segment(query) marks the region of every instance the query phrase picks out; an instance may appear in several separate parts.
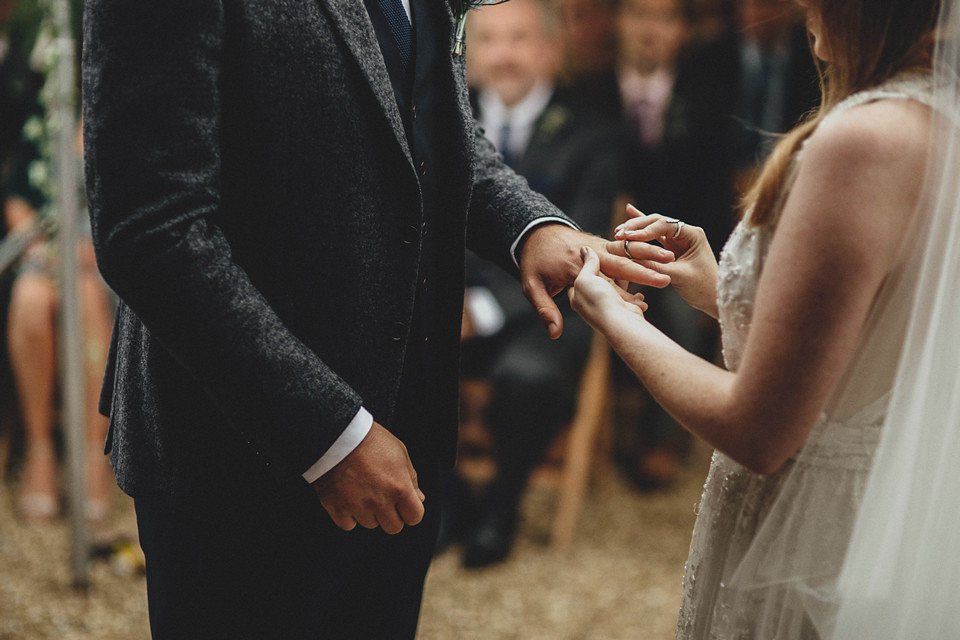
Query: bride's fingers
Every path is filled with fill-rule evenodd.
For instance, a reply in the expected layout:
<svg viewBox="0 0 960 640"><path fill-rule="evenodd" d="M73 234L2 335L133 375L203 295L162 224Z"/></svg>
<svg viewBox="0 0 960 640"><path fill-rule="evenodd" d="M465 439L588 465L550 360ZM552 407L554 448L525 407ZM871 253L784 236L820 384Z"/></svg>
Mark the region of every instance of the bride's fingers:
<svg viewBox="0 0 960 640"><path fill-rule="evenodd" d="M646 215L631 205L627 205L627 211L629 219L616 227L615 231L615 235L620 236L626 230L635 230L642 229L656 222L663 217L658 214Z"/></svg>
<svg viewBox="0 0 960 640"><path fill-rule="evenodd" d="M615 233L615 239L647 242L672 238L677 230L677 223L658 214L643 217L630 220L618 227Z"/></svg>

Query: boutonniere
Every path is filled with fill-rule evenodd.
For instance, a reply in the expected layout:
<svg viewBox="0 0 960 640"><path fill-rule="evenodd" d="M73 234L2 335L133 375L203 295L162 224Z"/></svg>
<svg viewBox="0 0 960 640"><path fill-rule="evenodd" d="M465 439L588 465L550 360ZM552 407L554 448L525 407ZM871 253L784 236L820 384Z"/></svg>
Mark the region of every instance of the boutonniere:
<svg viewBox="0 0 960 640"><path fill-rule="evenodd" d="M540 120L539 128L539 135L545 139L549 139L555 136L562 128L566 126L572 116L572 112L564 106L555 104L549 107L543 114Z"/></svg>
<svg viewBox="0 0 960 640"><path fill-rule="evenodd" d="M462 56L464 48L465 22L468 11L479 7L500 4L508 0L450 0L454 15L457 19L456 32L456 36L453 51L453 56Z"/></svg>

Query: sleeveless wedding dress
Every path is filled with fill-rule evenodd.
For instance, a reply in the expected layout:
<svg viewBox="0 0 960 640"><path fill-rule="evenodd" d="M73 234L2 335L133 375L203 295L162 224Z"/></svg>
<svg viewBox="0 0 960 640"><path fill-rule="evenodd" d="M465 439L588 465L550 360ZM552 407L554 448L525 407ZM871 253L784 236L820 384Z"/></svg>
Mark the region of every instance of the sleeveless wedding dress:
<svg viewBox="0 0 960 640"><path fill-rule="evenodd" d="M676 636L683 640L725 639L791 640L820 638L825 619L829 625L832 591L843 560L882 425L909 314L909 304L891 299L911 246L904 246L894 267L875 298L852 359L803 447L778 471L768 476L755 474L718 451L714 453L699 507L683 581L683 596ZM723 249L718 272L718 302L725 364L732 372L738 368L750 328L756 291L776 223L754 228L741 221ZM932 75L925 73L902 74L878 87L855 94L836 106L826 118L871 101L890 98L911 99L931 106L933 95ZM793 183L804 152L802 147L794 159L780 207Z"/></svg>

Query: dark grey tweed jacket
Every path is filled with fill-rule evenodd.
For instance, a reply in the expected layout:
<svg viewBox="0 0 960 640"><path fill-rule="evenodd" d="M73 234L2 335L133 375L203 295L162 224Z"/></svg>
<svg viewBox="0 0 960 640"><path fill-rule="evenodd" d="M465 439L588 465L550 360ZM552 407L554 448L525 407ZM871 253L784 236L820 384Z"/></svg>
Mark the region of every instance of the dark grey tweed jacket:
<svg viewBox="0 0 960 640"><path fill-rule="evenodd" d="M411 321L420 247L422 206L416 172L376 36L361 0L86 0L82 76L88 192L95 244L102 274L121 297L102 405L111 418L112 461L122 488L130 494L197 492L251 464L295 479L331 445L362 404L388 428L392 420ZM509 245L533 218L560 213L503 165L470 116L462 58L450 57L443 79L445 161L440 168L444 223L438 241L444 279L435 289L435 341L450 391L435 400L455 438L457 358L464 246L509 267ZM446 48L452 47L452 17L446 0L435 0Z"/></svg>

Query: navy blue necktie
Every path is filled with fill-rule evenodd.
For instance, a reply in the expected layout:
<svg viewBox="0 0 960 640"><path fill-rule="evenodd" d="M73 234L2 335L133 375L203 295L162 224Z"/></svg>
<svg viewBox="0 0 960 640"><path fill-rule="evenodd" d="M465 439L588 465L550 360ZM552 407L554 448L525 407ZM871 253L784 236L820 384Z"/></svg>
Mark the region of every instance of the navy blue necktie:
<svg viewBox="0 0 960 640"><path fill-rule="evenodd" d="M412 33L411 24L401 0L379 0L380 7L388 23L391 32L398 48L403 68L407 68L411 57L412 49Z"/></svg>
<svg viewBox="0 0 960 640"><path fill-rule="evenodd" d="M512 167L514 159L510 149L511 126L508 118L503 124L500 131L499 143L495 145L502 156L504 161L507 165Z"/></svg>

